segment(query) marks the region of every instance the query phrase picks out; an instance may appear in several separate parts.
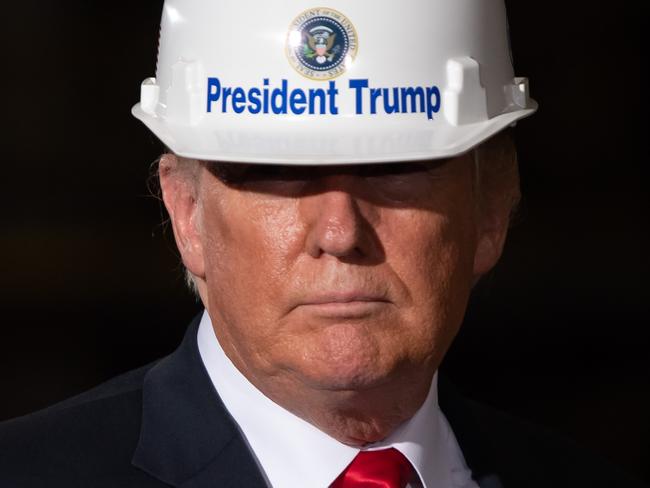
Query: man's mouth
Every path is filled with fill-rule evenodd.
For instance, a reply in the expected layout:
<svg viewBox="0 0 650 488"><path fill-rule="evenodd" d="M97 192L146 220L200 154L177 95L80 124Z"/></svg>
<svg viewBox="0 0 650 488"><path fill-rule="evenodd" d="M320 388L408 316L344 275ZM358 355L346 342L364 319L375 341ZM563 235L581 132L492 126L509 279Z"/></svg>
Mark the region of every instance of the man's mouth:
<svg viewBox="0 0 650 488"><path fill-rule="evenodd" d="M318 294L308 297L301 301L297 308L324 318L361 318L376 313L390 303L384 295L353 290L346 292L334 292Z"/></svg>

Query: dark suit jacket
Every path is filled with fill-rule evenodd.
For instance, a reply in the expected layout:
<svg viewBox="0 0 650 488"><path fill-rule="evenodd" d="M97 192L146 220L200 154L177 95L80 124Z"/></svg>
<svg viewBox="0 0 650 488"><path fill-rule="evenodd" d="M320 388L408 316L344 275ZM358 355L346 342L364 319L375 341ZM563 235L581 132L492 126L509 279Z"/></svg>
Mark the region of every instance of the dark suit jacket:
<svg viewBox="0 0 650 488"><path fill-rule="evenodd" d="M0 424L0 488L86 488L158 488L168 486L188 488L244 487L251 488L267 486L265 479L239 430L222 404L200 359L196 338L199 321L199 316L192 323L180 347L171 355L155 363L116 378L88 392L45 410ZM465 457L481 488L564 487L630 487L641 486L618 472L581 454L579 450L536 429L460 397L449 384L441 379L439 387L440 404L456 435Z"/></svg>

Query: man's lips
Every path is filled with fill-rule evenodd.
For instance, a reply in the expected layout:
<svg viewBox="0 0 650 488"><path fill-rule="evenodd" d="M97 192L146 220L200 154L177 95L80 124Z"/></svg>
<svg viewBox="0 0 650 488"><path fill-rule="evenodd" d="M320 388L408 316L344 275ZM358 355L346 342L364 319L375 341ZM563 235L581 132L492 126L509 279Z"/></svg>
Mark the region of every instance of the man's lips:
<svg viewBox="0 0 650 488"><path fill-rule="evenodd" d="M306 297L301 300L296 308L301 308L318 315L334 318L349 318L360 317L371 314L387 304L390 303L384 295L355 291L349 292L340 292L320 294Z"/></svg>
<svg viewBox="0 0 650 488"><path fill-rule="evenodd" d="M388 301L384 295L379 293L358 291L339 291L335 292L318 293L306 296L300 300L300 305L316 305L334 303L340 303L342 304L356 302L386 302Z"/></svg>

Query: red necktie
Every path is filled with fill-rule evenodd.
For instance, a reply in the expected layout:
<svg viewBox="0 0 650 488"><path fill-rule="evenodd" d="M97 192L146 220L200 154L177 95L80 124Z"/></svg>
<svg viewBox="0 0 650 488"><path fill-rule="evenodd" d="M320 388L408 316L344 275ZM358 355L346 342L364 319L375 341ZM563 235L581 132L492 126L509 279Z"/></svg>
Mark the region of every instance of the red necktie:
<svg viewBox="0 0 650 488"><path fill-rule="evenodd" d="M397 449L392 448L383 450L359 452L350 464L332 484L330 488L405 488L411 477L413 468L408 460Z"/></svg>

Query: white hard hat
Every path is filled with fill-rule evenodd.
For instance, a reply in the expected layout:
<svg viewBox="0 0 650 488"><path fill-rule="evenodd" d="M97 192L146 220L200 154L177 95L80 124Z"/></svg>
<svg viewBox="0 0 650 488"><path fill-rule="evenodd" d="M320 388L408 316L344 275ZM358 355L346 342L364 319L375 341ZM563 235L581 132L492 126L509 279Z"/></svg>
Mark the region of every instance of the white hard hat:
<svg viewBox="0 0 650 488"><path fill-rule="evenodd" d="M141 86L141 99L132 112L177 155L200 159L236 162L302 164L342 164L433 159L460 155L538 108L529 96L527 79L513 77L504 0L329 0L324 8L301 0L243 2L239 0L166 0L163 10L156 78L147 78ZM330 35L316 37L318 29Z"/></svg>

